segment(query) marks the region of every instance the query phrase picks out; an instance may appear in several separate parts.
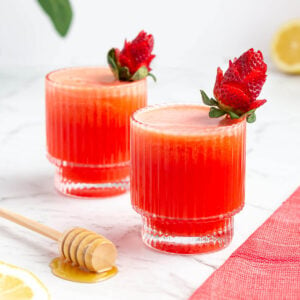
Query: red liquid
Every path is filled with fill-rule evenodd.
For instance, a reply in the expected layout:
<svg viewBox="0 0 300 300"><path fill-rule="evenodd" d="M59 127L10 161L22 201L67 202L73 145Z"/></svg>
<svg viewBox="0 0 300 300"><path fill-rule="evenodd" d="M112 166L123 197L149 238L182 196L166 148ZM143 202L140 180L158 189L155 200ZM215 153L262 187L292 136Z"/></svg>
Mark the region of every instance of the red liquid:
<svg viewBox="0 0 300 300"><path fill-rule="evenodd" d="M131 143L132 170L131 175L131 195L133 207L144 217L144 233L147 244L158 249L173 252L185 253L206 252L227 246L222 241L222 235L232 235L232 223L231 216L242 208L244 201L245 162L245 121L234 121L227 119L212 119L208 117L208 108L194 105L177 105L175 106L164 106L140 111L134 114L131 129L132 138ZM180 237L209 237L210 242L206 243L204 238L197 246L185 245L183 241L180 246L166 240L172 240L175 236L180 243ZM159 242L160 236L166 237L163 242ZM227 236L226 244L232 236ZM150 235L158 235L151 238Z"/></svg>
<svg viewBox="0 0 300 300"><path fill-rule="evenodd" d="M116 81L108 68L71 68L57 71L49 74L46 79L46 114L47 136L47 147L49 159L59 167L56 182L57 188L65 193L80 196L105 196L125 191L119 188L129 177L129 122L131 114L138 109L145 106L147 101L146 86L146 80L131 83Z"/></svg>

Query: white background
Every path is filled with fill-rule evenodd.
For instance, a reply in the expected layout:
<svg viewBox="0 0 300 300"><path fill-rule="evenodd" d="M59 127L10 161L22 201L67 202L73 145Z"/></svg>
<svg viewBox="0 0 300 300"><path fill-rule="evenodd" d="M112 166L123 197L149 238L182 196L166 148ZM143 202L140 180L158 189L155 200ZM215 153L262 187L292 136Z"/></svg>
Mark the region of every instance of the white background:
<svg viewBox="0 0 300 300"><path fill-rule="evenodd" d="M209 1L199 0L154 0L150 1L134 0L102 0L71 0L74 11L74 22L67 38L63 39L57 35L35 0L1 0L0 5L0 66L7 65L38 66L43 65L68 66L73 65L106 64L106 52L112 47L122 47L125 38L132 39L142 28L155 36L155 52L157 56L153 66L182 67L200 69L208 65L214 67L223 63L227 59L237 55L251 47L262 50L266 57L269 57L271 39L275 31L281 23L300 15L300 0L254 0L250 1L234 0L213 0Z"/></svg>

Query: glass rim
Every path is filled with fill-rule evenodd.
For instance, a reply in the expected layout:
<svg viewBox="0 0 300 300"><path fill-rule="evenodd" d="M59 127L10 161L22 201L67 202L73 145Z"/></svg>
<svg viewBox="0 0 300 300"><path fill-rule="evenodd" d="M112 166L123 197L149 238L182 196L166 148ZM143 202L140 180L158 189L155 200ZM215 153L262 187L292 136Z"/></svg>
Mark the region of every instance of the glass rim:
<svg viewBox="0 0 300 300"><path fill-rule="evenodd" d="M195 130L195 132L187 132L183 131L181 132L177 132L173 130L163 128L159 128L159 127L149 123L141 121L137 119L137 115L140 113L166 107L186 106L188 107L193 106L200 107L206 109L208 113L210 108L201 104L193 103L184 103L176 102L172 103L166 103L150 105L139 109L132 114L130 119L132 126L137 126L152 132L162 133L160 134L191 136L201 136L202 134L213 133L221 131L228 131L239 127L243 124L247 125L246 124L246 117L238 118L240 119L230 120L234 123L228 125L213 127L200 128ZM189 126L186 126L187 129L192 127Z"/></svg>
<svg viewBox="0 0 300 300"><path fill-rule="evenodd" d="M74 66L70 67L65 67L53 70L49 72L45 75L45 78L46 82L50 82L50 83L63 88L80 89L105 89L122 88L130 86L137 85L142 82L146 81L146 77L140 80L134 81L123 81L115 80L120 84L114 85L107 85L87 84L86 86L82 85L77 85L69 83L67 84L59 82L56 81L50 78L51 75L57 72L73 69L103 69L107 70L111 69L107 66Z"/></svg>

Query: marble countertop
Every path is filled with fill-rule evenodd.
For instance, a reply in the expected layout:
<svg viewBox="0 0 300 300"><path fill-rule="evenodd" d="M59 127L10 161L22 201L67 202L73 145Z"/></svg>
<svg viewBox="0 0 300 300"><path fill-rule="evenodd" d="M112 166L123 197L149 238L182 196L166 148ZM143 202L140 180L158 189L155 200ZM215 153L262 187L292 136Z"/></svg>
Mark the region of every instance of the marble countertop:
<svg viewBox="0 0 300 300"><path fill-rule="evenodd" d="M187 299L229 256L242 243L249 237L296 188L300 183L300 77L288 76L271 71L262 96L268 100L267 104L258 110L256 123L247 126L247 157L246 204L243 210L235 218L235 232L233 240L229 247L222 251L212 254L188 256L160 254L144 246L140 237L141 218L131 208L129 194L106 199L86 200L75 199L62 196L55 191L53 185L54 168L45 157L44 74L52 68L16 68L12 67L0 69L0 205L62 231L73 226L82 226L106 235L116 244L119 252L118 260L119 274L111 279L97 284L80 284L62 280L52 275L48 265L51 259L57 256L57 243L4 220L0 220L0 233L1 239L0 260L25 268L35 273L47 286L53 299L106 299L147 299L174 300ZM199 89L211 90L215 74L210 72L190 70L163 69L155 71L159 81L156 85L149 80L149 103L174 102L201 102Z"/></svg>

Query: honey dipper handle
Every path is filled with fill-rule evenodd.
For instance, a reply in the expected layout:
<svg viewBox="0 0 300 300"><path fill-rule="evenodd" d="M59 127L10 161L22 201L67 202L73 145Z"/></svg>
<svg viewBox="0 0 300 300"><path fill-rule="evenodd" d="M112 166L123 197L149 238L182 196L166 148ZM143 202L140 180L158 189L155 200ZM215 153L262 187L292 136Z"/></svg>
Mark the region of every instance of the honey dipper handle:
<svg viewBox="0 0 300 300"><path fill-rule="evenodd" d="M4 218L8 220L18 224L29 229L45 236L53 240L58 241L61 236L61 233L49 227L20 215L2 208L0 208L0 217Z"/></svg>

